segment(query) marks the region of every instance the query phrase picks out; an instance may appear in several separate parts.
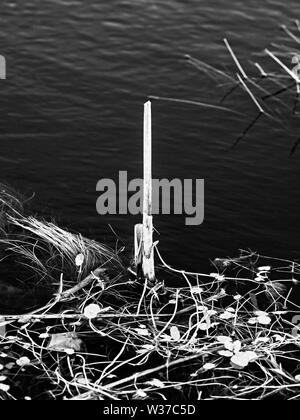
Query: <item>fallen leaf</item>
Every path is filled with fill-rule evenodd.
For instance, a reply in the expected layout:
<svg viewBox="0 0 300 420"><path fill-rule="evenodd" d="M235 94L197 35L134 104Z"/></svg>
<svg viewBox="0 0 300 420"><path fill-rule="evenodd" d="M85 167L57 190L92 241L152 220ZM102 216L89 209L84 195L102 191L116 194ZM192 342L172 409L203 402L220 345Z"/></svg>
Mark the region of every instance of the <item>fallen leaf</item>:
<svg viewBox="0 0 300 420"><path fill-rule="evenodd" d="M39 335L39 338L44 339L46 339L50 337L51 336L47 333L43 333Z"/></svg>
<svg viewBox="0 0 300 420"><path fill-rule="evenodd" d="M147 329L143 328L135 328L135 330L134 328L135 332L142 336L149 336L149 331Z"/></svg>
<svg viewBox="0 0 300 420"><path fill-rule="evenodd" d="M95 304L91 304L87 306L86 306L84 310L84 314L86 318L91 319L93 319L97 317L101 311L101 309L99 305Z"/></svg>
<svg viewBox="0 0 300 420"><path fill-rule="evenodd" d="M248 366L249 362L249 358L247 354L243 352L242 352L235 354L231 359L231 363L232 367L239 369L243 369Z"/></svg>
<svg viewBox="0 0 300 420"><path fill-rule="evenodd" d="M216 365L212 363L205 363L207 364L203 365L202 369L206 371L212 370L217 367L216 366Z"/></svg>
<svg viewBox="0 0 300 420"><path fill-rule="evenodd" d="M219 355L225 357L232 357L233 355L234 354L230 351L226 350L222 350L218 352Z"/></svg>
<svg viewBox="0 0 300 420"><path fill-rule="evenodd" d="M198 326L201 331L206 331L210 329L211 325L207 323L200 323Z"/></svg>
<svg viewBox="0 0 300 420"><path fill-rule="evenodd" d="M262 267L258 267L258 271L260 271L267 272L271 270L271 266L260 266Z"/></svg>
<svg viewBox="0 0 300 420"><path fill-rule="evenodd" d="M254 280L258 282L265 282L268 278L265 276L263 276L259 274Z"/></svg>
<svg viewBox="0 0 300 420"><path fill-rule="evenodd" d="M0 383L0 391L7 392L10 390L10 386L9 385L3 384Z"/></svg>
<svg viewBox="0 0 300 420"><path fill-rule="evenodd" d="M174 326L173 325L170 329L170 334L173 340L175 341L179 341L181 336L178 327Z"/></svg>
<svg viewBox="0 0 300 420"><path fill-rule="evenodd" d="M210 276L215 278L216 280L220 281L224 281L226 279L224 275L220 275L219 273L210 273Z"/></svg>
<svg viewBox="0 0 300 420"><path fill-rule="evenodd" d="M231 359L231 365L235 368L239 369L243 369L248 366L248 364L256 360L258 357L256 353L251 351L246 351L244 352L240 352L235 354Z"/></svg>
<svg viewBox="0 0 300 420"><path fill-rule="evenodd" d="M232 313L228 311L226 311L220 315L220 319L227 320L231 320L229 319L235 318L235 315Z"/></svg>
<svg viewBox="0 0 300 420"><path fill-rule="evenodd" d="M84 256L81 252L81 254L78 254L76 257L75 262L76 266L81 267L84 261Z"/></svg>
<svg viewBox="0 0 300 420"><path fill-rule="evenodd" d="M269 325L272 321L270 317L268 316L259 316L257 319L258 323L262 325Z"/></svg>
<svg viewBox="0 0 300 420"><path fill-rule="evenodd" d="M158 388L164 388L164 386L165 386L163 382L158 379L155 378L145 383L148 385L152 385Z"/></svg>
<svg viewBox="0 0 300 420"><path fill-rule="evenodd" d="M268 343L270 340L270 338L268 337L259 337L255 339L253 343L255 344L264 343Z"/></svg>
<svg viewBox="0 0 300 420"><path fill-rule="evenodd" d="M51 335L51 339L49 344L47 347L48 350L59 351L65 352L69 350L78 351L80 351L83 343L81 339L79 339L76 333L62 333L58 334L53 334Z"/></svg>
<svg viewBox="0 0 300 420"><path fill-rule="evenodd" d="M20 358L16 361L16 364L21 367L24 367L30 365L30 363L31 363L29 358L27 357L22 357Z"/></svg>
<svg viewBox="0 0 300 420"><path fill-rule="evenodd" d="M193 286L191 289L192 293L195 294L199 294L203 293L204 290L200 287L198 286Z"/></svg>
<svg viewBox="0 0 300 420"><path fill-rule="evenodd" d="M144 391L139 389L135 394L135 396L137 396L143 398L147 397L147 395Z"/></svg>
<svg viewBox="0 0 300 420"><path fill-rule="evenodd" d="M241 349L242 345L240 341L238 340L237 340L233 342L233 349L234 353L239 353Z"/></svg>
<svg viewBox="0 0 300 420"><path fill-rule="evenodd" d="M216 338L218 342L222 343L223 344L228 343L232 343L232 338L228 336L217 336Z"/></svg>

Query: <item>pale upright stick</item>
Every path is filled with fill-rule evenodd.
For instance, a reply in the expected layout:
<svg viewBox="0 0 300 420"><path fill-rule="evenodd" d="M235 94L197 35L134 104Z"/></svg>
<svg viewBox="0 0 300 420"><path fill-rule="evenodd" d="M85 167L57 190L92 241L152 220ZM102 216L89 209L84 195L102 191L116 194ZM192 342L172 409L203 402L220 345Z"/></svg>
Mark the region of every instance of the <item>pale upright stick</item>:
<svg viewBox="0 0 300 420"><path fill-rule="evenodd" d="M143 191L143 233L142 231L143 251L142 264L143 274L146 280L153 281L155 277L154 262L153 237L153 228L152 205L152 125L151 106L151 102L149 101L144 104L144 168Z"/></svg>

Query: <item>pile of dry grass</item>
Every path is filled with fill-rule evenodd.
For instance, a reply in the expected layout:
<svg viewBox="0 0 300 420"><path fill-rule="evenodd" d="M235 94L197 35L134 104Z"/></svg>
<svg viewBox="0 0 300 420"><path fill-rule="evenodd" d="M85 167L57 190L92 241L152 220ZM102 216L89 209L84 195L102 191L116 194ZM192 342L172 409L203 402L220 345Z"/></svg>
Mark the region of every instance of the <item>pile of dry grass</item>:
<svg viewBox="0 0 300 420"><path fill-rule="evenodd" d="M118 252L93 240L86 238L79 234L70 232L59 227L55 223L38 219L25 213L22 198L17 196L13 191L3 186L0 189L0 218L1 234L0 241L1 277L0 288L1 292L0 303L0 311L16 308L17 311L32 310L35 305L41 306L41 301L47 301L60 290L61 282L63 282L65 288L69 288L79 283L89 275L93 270L100 269L108 273L111 282L118 281L124 276L124 268Z"/></svg>

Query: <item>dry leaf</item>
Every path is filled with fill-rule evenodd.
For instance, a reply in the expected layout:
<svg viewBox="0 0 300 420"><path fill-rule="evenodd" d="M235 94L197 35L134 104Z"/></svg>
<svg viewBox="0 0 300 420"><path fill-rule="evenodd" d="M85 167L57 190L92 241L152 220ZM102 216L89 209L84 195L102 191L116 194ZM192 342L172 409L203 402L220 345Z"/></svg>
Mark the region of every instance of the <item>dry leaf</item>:
<svg viewBox="0 0 300 420"><path fill-rule="evenodd" d="M175 326L172 326L170 330L170 334L173 340L175 341L179 341L181 336L180 333L179 329Z"/></svg>
<svg viewBox="0 0 300 420"><path fill-rule="evenodd" d="M86 318L91 319L93 319L97 317L101 311L101 309L99 305L95 304L91 304L87 306L86 306L84 310L84 314Z"/></svg>
<svg viewBox="0 0 300 420"><path fill-rule="evenodd" d="M0 383L0 391L7 392L10 390L10 386L5 384Z"/></svg>
<svg viewBox="0 0 300 420"><path fill-rule="evenodd" d="M203 370L208 371L213 369L216 368L216 365L212 363L206 363L202 368Z"/></svg>
<svg viewBox="0 0 300 420"><path fill-rule="evenodd" d="M21 367L24 367L30 365L30 359L27 357L22 357L20 358L16 361L16 364Z"/></svg>
<svg viewBox="0 0 300 420"><path fill-rule="evenodd" d="M76 266L81 267L84 261L84 255L82 254L78 254L76 257L75 262Z"/></svg>
<svg viewBox="0 0 300 420"><path fill-rule="evenodd" d="M65 352L70 350L74 352L75 351L80 351L82 346L82 340L78 338L77 334L75 333L62 333L60 334L55 334L51 335L51 339L49 344L47 347L48 350L58 351L62 351Z"/></svg>
<svg viewBox="0 0 300 420"><path fill-rule="evenodd" d="M137 331L135 332L142 336L149 336L149 331L145 328L136 328L133 330Z"/></svg>
<svg viewBox="0 0 300 420"><path fill-rule="evenodd" d="M258 357L256 353L251 351L247 351L243 352L240 352L235 354L231 359L231 364L234 368L239 369L243 369L248 366L249 363L252 362L258 358L256 357Z"/></svg>

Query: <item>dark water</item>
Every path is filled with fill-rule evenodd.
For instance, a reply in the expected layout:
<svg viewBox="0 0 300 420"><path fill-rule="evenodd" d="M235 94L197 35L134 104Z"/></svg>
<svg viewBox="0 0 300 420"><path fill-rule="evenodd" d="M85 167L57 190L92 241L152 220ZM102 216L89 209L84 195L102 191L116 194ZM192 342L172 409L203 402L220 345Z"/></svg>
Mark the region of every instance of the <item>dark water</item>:
<svg viewBox="0 0 300 420"><path fill-rule="evenodd" d="M231 0L226 2L222 0L50 0L44 1L34 0L12 1L2 0L0 21L0 52L7 57L8 79L1 82L0 109L0 146L1 179L28 195L35 191L33 206L42 214L55 217L61 224L99 240L113 243L115 239L108 227L109 222L121 238L130 245L134 224L141 219L131 216L98 217L95 209L97 180L101 178L117 178L119 170L127 170L130 177L141 177L142 137L142 105L148 95L159 95L217 103L225 92L204 75L185 63L183 56L189 54L234 74L235 68L222 42L225 35L230 39L248 72L256 72L249 60L269 61L262 57L262 50L275 40L280 43L283 37L278 25L291 23L291 19L299 18L300 4L298 0ZM244 93L238 90L225 104L241 111L245 117L175 103L157 102L153 103L154 125L154 177L205 178L205 222L199 227L185 227L184 216L158 216L154 223L160 234L160 249L169 263L185 268L202 269L204 261L210 258L236 254L238 248L251 248L268 255L299 258L300 226L300 152L290 159L289 152L297 136L297 127L290 133L273 122L262 120L234 151L227 149L256 114L256 109Z"/></svg>

